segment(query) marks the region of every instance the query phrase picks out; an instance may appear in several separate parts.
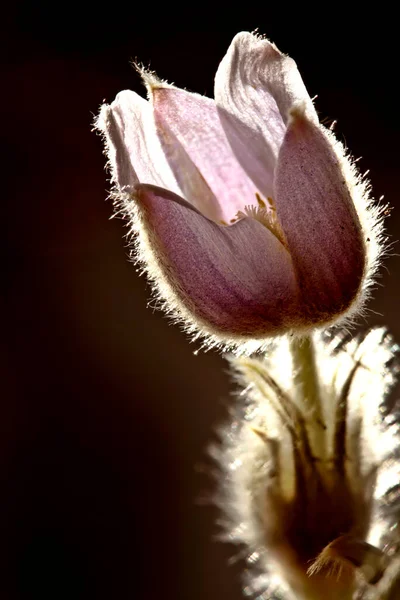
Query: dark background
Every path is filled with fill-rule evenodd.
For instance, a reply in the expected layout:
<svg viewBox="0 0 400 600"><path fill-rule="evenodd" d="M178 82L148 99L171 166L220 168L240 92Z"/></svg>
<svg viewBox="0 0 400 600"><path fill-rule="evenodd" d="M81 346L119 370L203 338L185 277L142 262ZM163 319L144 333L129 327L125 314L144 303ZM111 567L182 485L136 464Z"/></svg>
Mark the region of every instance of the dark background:
<svg viewBox="0 0 400 600"><path fill-rule="evenodd" d="M317 107L323 117L339 120L336 131L356 156L362 156L361 171L370 169L376 198L382 195L395 208L388 222L388 234L396 241L400 226L398 191L399 129L397 18L381 3L373 13L350 14L351 5L307 9L297 6L269 7L191 4L179 9L172 5L110 3L103 8L97 4L18 4L3 10L1 21L1 96L2 238L5 260L2 271L2 334L0 430L0 600L122 599L237 600L241 597L239 575L242 565L227 565L235 549L214 541L216 511L196 502L213 490L212 478L202 469L215 426L225 417L231 388L224 361L215 353L193 355L195 348L177 328L146 306L150 289L128 261L124 222L110 218L113 206L105 200L108 188L100 139L90 131L94 116L103 100L110 102L121 88L142 89L129 60L136 58L155 69L160 76L188 89L212 96L213 77L218 64L236 31L259 29L296 60L311 96L318 94ZM369 324L387 324L400 341L399 300L400 262L394 255L388 259L368 315Z"/></svg>

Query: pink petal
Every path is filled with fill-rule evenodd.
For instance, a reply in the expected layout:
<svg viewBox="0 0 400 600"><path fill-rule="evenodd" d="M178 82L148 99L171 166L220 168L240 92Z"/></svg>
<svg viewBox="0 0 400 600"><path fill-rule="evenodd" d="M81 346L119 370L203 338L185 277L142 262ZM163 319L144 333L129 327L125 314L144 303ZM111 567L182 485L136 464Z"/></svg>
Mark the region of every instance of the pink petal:
<svg viewBox="0 0 400 600"><path fill-rule="evenodd" d="M136 174L136 180L145 183L166 187L176 193L181 193L180 189L166 160L155 131L151 104L134 92L127 90L119 93L110 107L103 107L104 123L99 122L99 127L105 132L111 146L121 157L125 152L124 163L130 162ZM121 176L125 179L128 173L120 173L118 177L118 182L121 188L122 181ZM116 169L120 170L119 159L115 162ZM131 182L132 174L126 178Z"/></svg>
<svg viewBox="0 0 400 600"><path fill-rule="evenodd" d="M297 290L293 268L288 252L271 232L255 220L246 217L231 227L221 227L206 218L182 199L164 190L151 186L139 186L136 197L142 216L144 228L149 237L151 249L164 275L180 302L196 324L207 328L209 332L224 332L231 336L251 335L260 337L281 332L297 322Z"/></svg>
<svg viewBox="0 0 400 600"><path fill-rule="evenodd" d="M208 98L169 86L159 84L151 87L157 130L167 157L186 199L200 210L204 215L218 223L222 221L229 224L247 205L257 205L255 185L247 176L235 158L222 128L214 101ZM206 181L209 190L202 190L202 185L192 185L190 191L186 191L188 159L194 164L198 173L197 177ZM171 132L175 138L175 145L172 137ZM176 141L180 143L180 148Z"/></svg>
<svg viewBox="0 0 400 600"><path fill-rule="evenodd" d="M154 111L155 122L157 126L157 133L163 149L165 158L170 164L181 190L181 196L204 215L218 223L224 223L222 211L217 199L199 170L190 157L181 143L158 112Z"/></svg>
<svg viewBox="0 0 400 600"><path fill-rule="evenodd" d="M289 111L293 104L301 102L305 103L307 113L312 120L318 120L313 106L294 61L290 58L285 56L272 44L267 40L245 32L236 35L218 69L215 80L215 100L220 112L221 122L234 152L243 167L264 196L273 196L273 174L280 146L283 140Z"/></svg>
<svg viewBox="0 0 400 600"><path fill-rule="evenodd" d="M307 118L301 110L295 110L292 114L278 160L275 187L276 191L275 200L278 217L285 233L289 249L293 259L305 309L309 314L310 320L315 322L325 315L335 314L347 308L358 292L365 267L365 251L361 228L343 172L331 142L321 128Z"/></svg>
<svg viewBox="0 0 400 600"><path fill-rule="evenodd" d="M139 182L138 176L133 168L130 157L126 149L123 137L123 132L110 106L103 105L96 123L97 128L105 135L107 152L108 159L112 168L113 179L120 189L133 189Z"/></svg>

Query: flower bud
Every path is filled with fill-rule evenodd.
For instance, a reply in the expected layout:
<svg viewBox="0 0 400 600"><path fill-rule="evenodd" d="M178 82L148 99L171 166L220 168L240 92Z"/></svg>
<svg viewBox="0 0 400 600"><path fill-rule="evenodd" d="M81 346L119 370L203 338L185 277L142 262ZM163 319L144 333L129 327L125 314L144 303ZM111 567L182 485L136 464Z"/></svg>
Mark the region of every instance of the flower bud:
<svg viewBox="0 0 400 600"><path fill-rule="evenodd" d="M216 74L214 100L169 85L149 73L141 71L150 96L147 101L131 91L121 92L112 104L103 106L97 124L105 139L118 208L130 217L132 233L137 237L135 258L142 264L166 310L182 321L190 332L207 337L209 343L241 348L249 352L263 345L266 338L290 332L301 335L315 328L328 326L353 315L362 308L377 262L381 240L380 210L371 204L368 186L331 132L322 126L294 62L267 40L248 33L240 33L234 39Z"/></svg>

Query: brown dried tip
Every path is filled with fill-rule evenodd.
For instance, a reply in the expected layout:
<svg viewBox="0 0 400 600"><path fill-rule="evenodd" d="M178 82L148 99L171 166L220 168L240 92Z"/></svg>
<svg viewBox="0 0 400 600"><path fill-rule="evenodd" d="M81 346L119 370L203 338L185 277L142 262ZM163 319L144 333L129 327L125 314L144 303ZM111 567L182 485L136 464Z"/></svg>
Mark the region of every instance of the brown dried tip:
<svg viewBox="0 0 400 600"><path fill-rule="evenodd" d="M386 555L379 549L372 545L351 535L344 535L337 538L326 546L318 556L307 572L310 577L318 573L323 572L328 576L336 575L338 579L351 573L355 572L363 576L368 583L375 584L380 580L387 565L388 559Z"/></svg>

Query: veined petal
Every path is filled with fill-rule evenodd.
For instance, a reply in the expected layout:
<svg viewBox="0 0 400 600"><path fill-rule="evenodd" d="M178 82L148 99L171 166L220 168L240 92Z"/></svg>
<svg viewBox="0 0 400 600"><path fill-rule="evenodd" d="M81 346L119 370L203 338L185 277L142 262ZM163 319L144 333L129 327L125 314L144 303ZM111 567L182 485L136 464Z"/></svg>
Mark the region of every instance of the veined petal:
<svg viewBox="0 0 400 600"><path fill-rule="evenodd" d="M106 117L103 126L99 122L99 126L107 136L111 145L115 148L115 152L121 153L125 152L126 157L124 160L134 165L137 181L144 183L166 187L177 194L181 193L180 189L167 162L156 134L153 119L151 104L134 92L127 90L119 93L111 106L103 108L103 113ZM117 182L121 188L121 181ZM119 161L115 163L119 166ZM127 185L126 181L123 185Z"/></svg>
<svg viewBox="0 0 400 600"><path fill-rule="evenodd" d="M276 173L275 190L275 200L277 212L296 270L296 274L303 299L304 310L313 323L345 310L358 293L366 265L366 256L362 231L347 182L332 143L322 129L307 118L301 108L293 111L279 155Z"/></svg>
<svg viewBox="0 0 400 600"><path fill-rule="evenodd" d="M297 288L291 259L286 249L271 232L257 221L246 217L231 227L222 227L207 219L184 200L162 189L147 185L139 186L135 195L142 221L141 231L146 233L147 239L144 252L152 252L153 259L146 258L150 273L162 296L176 307L182 316L189 317L193 325L209 332L218 334L225 333L231 338L251 335L257 337L283 332L297 323ZM158 265L158 272L151 272L151 265Z"/></svg>
<svg viewBox="0 0 400 600"><path fill-rule="evenodd" d="M222 221L228 224L234 220L239 211L243 211L247 205L257 205L256 194L257 190L240 165L234 155L223 130L214 101L209 98L161 84L149 86L155 113L158 134L161 140L171 167L179 182L185 170L180 153L171 151L170 137L166 127L174 134L190 159L194 164L212 192L212 196L200 193L194 202L189 196L185 198L197 207L204 215L218 223Z"/></svg>
<svg viewBox="0 0 400 600"><path fill-rule="evenodd" d="M245 32L236 35L218 69L215 80L215 98L220 114L221 122L232 148L241 164L264 196L271 196L273 188L273 173L280 146L283 140L290 109L295 103L304 102L309 119L318 121L316 113L294 61L280 52L275 46L267 40Z"/></svg>
<svg viewBox="0 0 400 600"><path fill-rule="evenodd" d="M217 198L180 141L160 114L154 110L154 119L158 136L166 159L168 162L181 189L181 196L190 204L201 212L205 216L215 222L227 225L223 218L223 214Z"/></svg>

